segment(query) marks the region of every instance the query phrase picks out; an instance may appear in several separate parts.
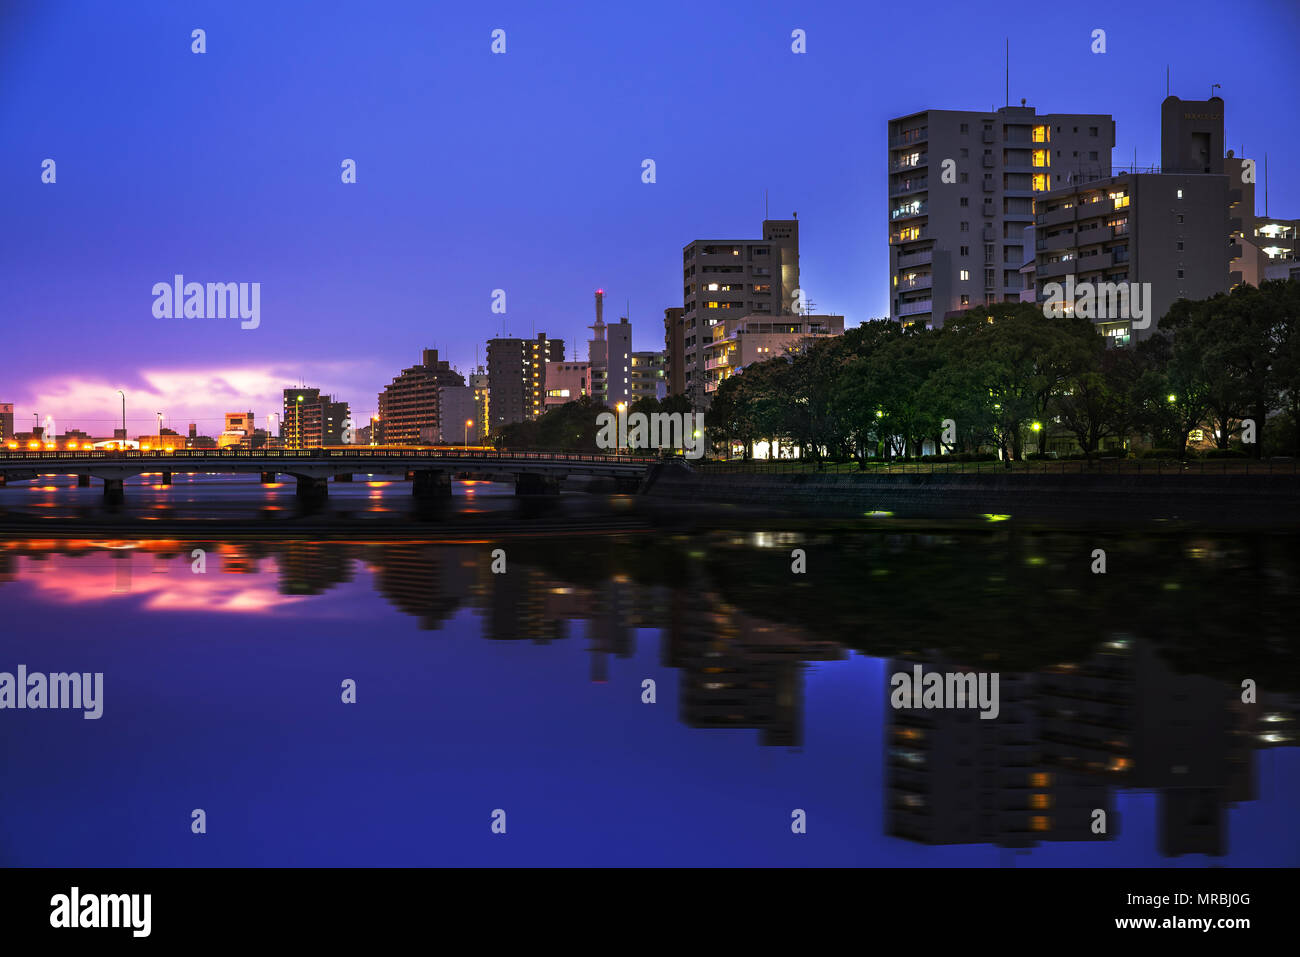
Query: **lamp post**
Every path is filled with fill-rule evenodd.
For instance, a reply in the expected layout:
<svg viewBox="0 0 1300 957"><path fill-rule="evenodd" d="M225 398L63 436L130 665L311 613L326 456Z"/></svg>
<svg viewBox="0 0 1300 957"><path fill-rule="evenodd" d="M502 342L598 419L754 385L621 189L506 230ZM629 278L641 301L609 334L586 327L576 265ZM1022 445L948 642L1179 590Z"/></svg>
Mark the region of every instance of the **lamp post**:
<svg viewBox="0 0 1300 957"><path fill-rule="evenodd" d="M468 429L472 423L472 420L468 419L465 422L465 436L463 444L466 449L468 446Z"/></svg>
<svg viewBox="0 0 1300 957"><path fill-rule="evenodd" d="M161 448L161 439L163 412L161 411L156 412L158 431L158 441L157 445Z"/></svg>
<svg viewBox="0 0 1300 957"><path fill-rule="evenodd" d="M124 443L126 437L126 422L125 399L125 394L123 390L120 389L116 391L121 395L122 421L122 435L121 437ZM120 447L125 448L124 444Z"/></svg>
<svg viewBox="0 0 1300 957"><path fill-rule="evenodd" d="M626 402L620 402L616 404L616 408L618 415L618 422L616 422L616 436L618 426L621 422L626 408ZM624 454L624 450L622 444L620 443L617 450L617 454Z"/></svg>

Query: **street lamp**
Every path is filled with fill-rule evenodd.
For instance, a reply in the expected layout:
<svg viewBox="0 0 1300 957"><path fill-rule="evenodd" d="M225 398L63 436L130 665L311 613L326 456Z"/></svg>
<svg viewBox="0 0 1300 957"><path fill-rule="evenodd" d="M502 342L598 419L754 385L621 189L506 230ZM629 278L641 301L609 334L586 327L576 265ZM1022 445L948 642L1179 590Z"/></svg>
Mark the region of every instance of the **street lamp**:
<svg viewBox="0 0 1300 957"><path fill-rule="evenodd" d="M157 444L161 448L161 439L163 412L161 411L156 412L158 431L159 440Z"/></svg>
<svg viewBox="0 0 1300 957"><path fill-rule="evenodd" d="M620 420L622 419L626 408L626 402L620 402L616 404L617 412ZM617 450L618 455L623 453L623 445L620 443Z"/></svg>
<svg viewBox="0 0 1300 957"><path fill-rule="evenodd" d="M122 397L121 403L122 411L122 439L125 440L126 436L126 423L125 400L125 394L123 390L116 390Z"/></svg>
<svg viewBox="0 0 1300 957"><path fill-rule="evenodd" d="M463 444L467 449L468 446L468 428L472 425L472 420L468 419L465 422L465 436Z"/></svg>

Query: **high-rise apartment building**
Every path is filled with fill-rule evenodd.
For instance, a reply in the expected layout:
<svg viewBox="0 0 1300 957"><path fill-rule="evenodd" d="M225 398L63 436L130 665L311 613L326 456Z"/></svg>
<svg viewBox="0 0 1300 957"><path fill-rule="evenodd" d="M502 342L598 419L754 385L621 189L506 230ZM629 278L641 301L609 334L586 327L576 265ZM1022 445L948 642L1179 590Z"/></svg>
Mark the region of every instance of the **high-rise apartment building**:
<svg viewBox="0 0 1300 957"><path fill-rule="evenodd" d="M707 382L717 379L705 367L704 349L713 341L714 326L726 318L747 315L789 315L796 311L799 283L798 220L764 220L760 240L695 240L683 248L682 389L697 409L707 404ZM667 349L672 353L671 329L667 330Z"/></svg>
<svg viewBox="0 0 1300 957"><path fill-rule="evenodd" d="M6 441L12 438L14 433L14 405L11 403L0 403L0 441Z"/></svg>
<svg viewBox="0 0 1300 957"><path fill-rule="evenodd" d="M373 427L376 433L376 444L421 444L421 429L432 430L436 436L440 425L439 390L443 387L465 386L464 378L444 360L439 360L437 350L424 349L420 363L404 370L378 395L378 418Z"/></svg>
<svg viewBox="0 0 1300 957"><path fill-rule="evenodd" d="M1232 239L1242 233L1245 199L1240 183L1230 181L1223 152L1223 101L1216 97L1206 101L1184 101L1171 96L1162 103L1162 166L1149 172L1121 172L1054 189L1038 197L1035 232L1037 250L1034 274L1037 302L1048 300L1047 284L1083 283L1127 284L1124 298L1094 310L1093 321L1113 345L1120 346L1155 335L1159 321L1178 298L1203 299L1228 290L1233 282L1244 279L1243 246ZM1133 284L1149 284L1149 302L1143 301L1145 319L1135 320L1128 299ZM1075 305L1066 299L1062 310L1068 314Z"/></svg>
<svg viewBox="0 0 1300 957"><path fill-rule="evenodd" d="M591 394L599 402L611 408L631 400L631 325L628 317L622 317L617 324L605 324L603 320L603 291L598 290L596 294L596 322L588 328L593 329L593 337L589 342L589 355Z"/></svg>
<svg viewBox="0 0 1300 957"><path fill-rule="evenodd" d="M323 396L318 388L284 389L283 394L283 420L281 428L283 447L287 449L304 449L340 445L344 444L344 431L350 419L350 411L347 403L338 400L333 396Z"/></svg>
<svg viewBox="0 0 1300 957"><path fill-rule="evenodd" d="M490 430L493 434L500 426L538 418L545 410L546 369L549 363L564 361L564 340L547 338L546 333L539 333L535 339L508 337L490 339L487 343L487 370L490 395Z"/></svg>
<svg viewBox="0 0 1300 957"><path fill-rule="evenodd" d="M485 443L488 438L490 426L490 394L489 379L486 369L479 365L468 377L468 383L473 392L475 429L478 443Z"/></svg>
<svg viewBox="0 0 1300 957"><path fill-rule="evenodd" d="M1023 284L1020 269L1026 259L1023 230L1034 223L1035 198L1048 190L1110 174L1115 132L1113 118L1104 114L1039 114L1025 105L988 112L929 110L893 119L888 124L888 174L891 319L939 328L947 316L981 304L1019 300Z"/></svg>

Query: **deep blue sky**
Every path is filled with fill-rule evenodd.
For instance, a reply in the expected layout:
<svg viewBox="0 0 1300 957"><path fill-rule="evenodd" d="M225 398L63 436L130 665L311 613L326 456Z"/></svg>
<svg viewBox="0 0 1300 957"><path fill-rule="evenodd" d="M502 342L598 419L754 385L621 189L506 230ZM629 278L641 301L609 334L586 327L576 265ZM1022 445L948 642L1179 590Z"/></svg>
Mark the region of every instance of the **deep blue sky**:
<svg viewBox="0 0 1300 957"><path fill-rule="evenodd" d="M773 218L800 213L802 284L819 308L857 322L886 313L886 119L923 108L984 109L1003 103L1003 37L1012 41L1011 97L1046 111L1111 111L1117 120L1116 163L1158 162L1158 117L1168 63L1175 95L1200 99L1221 82L1229 146L1271 163L1271 212L1300 216L1293 69L1300 38L1300 6L1287 0L1065 4L1017 4L711 3L663 1L654 4L0 3L0 314L5 326L0 401L16 401L20 425L50 413L59 425L105 432L117 414L116 388L127 390L132 431L151 430L158 408L177 429L194 420L212 432L222 412L252 407L261 423L299 376L350 401L360 416L374 409L377 389L432 345L465 371L503 320L489 311L492 289L507 290L507 332L585 338L595 287L607 289L607 318L630 300L636 348L662 348L662 309L681 304L680 247L695 238L757 236L767 189ZM262 282L261 328L243 332L234 321L155 320L150 287L179 271L192 280ZM339 182L344 157L358 161L358 184ZM507 54L489 53L491 30L507 30ZM207 54L190 53L190 30L207 30ZM790 53L792 29L807 30L808 53ZM1090 53L1092 29L1107 30L1107 54ZM41 184L41 160L56 159L58 183ZM657 161L657 183L640 182L642 159Z"/></svg>

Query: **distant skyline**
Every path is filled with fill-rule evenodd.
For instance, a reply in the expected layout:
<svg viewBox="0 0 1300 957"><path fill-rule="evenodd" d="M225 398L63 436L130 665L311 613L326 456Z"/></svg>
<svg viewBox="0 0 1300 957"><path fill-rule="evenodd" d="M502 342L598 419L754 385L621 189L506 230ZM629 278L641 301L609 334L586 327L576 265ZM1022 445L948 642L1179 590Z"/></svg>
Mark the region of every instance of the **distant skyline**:
<svg viewBox="0 0 1300 957"><path fill-rule="evenodd" d="M993 11L942 0L917 17L903 7L890 20L863 3L663 3L649 9L586 3L559 10L518 2L482 9L424 4L186 4L7 3L0 11L0 311L4 331L0 402L15 402L15 427L30 428L34 411L65 426L101 433L121 418L117 388L127 391L129 432L153 430L160 409L169 428L218 431L223 412L253 409L262 425L285 389L302 381L347 400L362 423L375 410L377 392L429 347L467 373L492 335L543 332L566 341L566 356L585 360L594 289L605 289L607 322L631 308L635 349L663 349L663 308L682 305L681 247L696 239L758 237L767 193L770 218L800 217L801 281L818 312L845 315L847 326L887 314L886 121L922 109L980 110L1005 104L1003 46L1010 36L1010 101L1049 111L1109 112L1116 119L1115 165L1159 163L1159 109L1169 65L1174 96L1225 98L1227 147L1260 161L1259 211L1263 211L1263 158L1268 153L1270 212L1300 217L1300 135L1285 81L1300 35L1300 5L1282 0L1248 0L1203 16L1172 0ZM155 319L151 287L180 273L197 282L261 282L260 326L242 331L237 320ZM507 290L507 315L491 313L492 290ZM490 53L492 29L506 30L506 54ZM807 54L790 52L793 29L807 31ZM342 160L357 161L357 183L340 182ZM1090 52L1092 30L1106 30L1107 53ZM205 29L207 53L191 53L192 29ZM55 159L57 183L41 183L41 162ZM656 161L656 183L640 181L645 158Z"/></svg>

